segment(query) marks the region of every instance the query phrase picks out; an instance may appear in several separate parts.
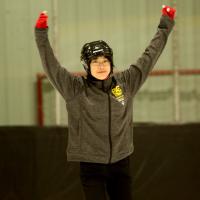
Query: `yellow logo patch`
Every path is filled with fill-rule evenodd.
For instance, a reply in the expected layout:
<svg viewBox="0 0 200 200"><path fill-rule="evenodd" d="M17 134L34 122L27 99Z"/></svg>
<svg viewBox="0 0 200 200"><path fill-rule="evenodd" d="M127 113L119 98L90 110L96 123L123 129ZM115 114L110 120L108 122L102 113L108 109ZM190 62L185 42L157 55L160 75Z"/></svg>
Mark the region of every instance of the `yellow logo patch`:
<svg viewBox="0 0 200 200"><path fill-rule="evenodd" d="M119 103L120 102L123 106L124 104L124 97L123 92L119 85L116 86L116 87L112 89L112 92L115 97Z"/></svg>
<svg viewBox="0 0 200 200"><path fill-rule="evenodd" d="M113 93L115 97L118 97L122 95L122 88L121 90L120 86L116 86L116 87L112 89L112 93Z"/></svg>

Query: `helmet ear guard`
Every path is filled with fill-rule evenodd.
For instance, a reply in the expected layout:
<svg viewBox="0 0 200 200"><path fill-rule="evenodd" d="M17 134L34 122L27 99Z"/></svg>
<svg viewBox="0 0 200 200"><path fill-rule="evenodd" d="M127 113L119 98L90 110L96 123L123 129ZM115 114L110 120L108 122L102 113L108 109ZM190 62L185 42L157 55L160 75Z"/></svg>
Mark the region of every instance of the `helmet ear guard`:
<svg viewBox="0 0 200 200"><path fill-rule="evenodd" d="M87 71L88 72L89 71L89 67L87 63L86 64L85 60L82 59L81 62L86 72Z"/></svg>
<svg viewBox="0 0 200 200"><path fill-rule="evenodd" d="M87 43L82 47L81 54L81 64L82 62L84 69L87 71L85 72L89 72L90 65L90 61L96 57L100 56L104 56L109 59L110 63L111 63L111 67L114 67L113 60L113 52L112 50L107 43L102 40L97 40L99 41L95 41L88 43Z"/></svg>

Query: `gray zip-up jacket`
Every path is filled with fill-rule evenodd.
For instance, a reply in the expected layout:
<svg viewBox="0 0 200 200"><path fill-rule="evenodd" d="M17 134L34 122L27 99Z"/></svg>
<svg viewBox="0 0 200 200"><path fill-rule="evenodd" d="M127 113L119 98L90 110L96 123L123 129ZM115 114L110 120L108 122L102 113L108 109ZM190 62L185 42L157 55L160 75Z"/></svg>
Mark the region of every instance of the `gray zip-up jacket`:
<svg viewBox="0 0 200 200"><path fill-rule="evenodd" d="M154 37L142 55L135 64L130 65L129 69L112 75L109 79L102 81L95 80L88 78L75 76L68 72L66 68L61 67L54 55L48 39L48 29L35 29L36 40L44 70L50 81L63 97L65 101L68 112L68 136L67 157L69 161L76 161L100 163L111 163L116 162L130 155L134 151L133 138L132 116L133 114L133 99L136 93L146 79L158 59L166 44L168 36L171 31L174 24L173 20L166 16L162 16L156 33Z"/></svg>

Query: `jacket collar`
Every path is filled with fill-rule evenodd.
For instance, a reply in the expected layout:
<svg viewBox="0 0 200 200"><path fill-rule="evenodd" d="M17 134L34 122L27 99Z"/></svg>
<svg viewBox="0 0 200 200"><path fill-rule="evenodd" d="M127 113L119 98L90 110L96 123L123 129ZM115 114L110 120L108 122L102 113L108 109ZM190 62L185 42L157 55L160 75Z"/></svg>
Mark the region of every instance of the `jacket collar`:
<svg viewBox="0 0 200 200"><path fill-rule="evenodd" d="M109 91L111 87L114 82L113 81L114 78L112 74L110 75L108 79L103 80L99 80L89 74L87 75L87 79L89 82L90 83L99 89L101 89L105 92L108 92Z"/></svg>

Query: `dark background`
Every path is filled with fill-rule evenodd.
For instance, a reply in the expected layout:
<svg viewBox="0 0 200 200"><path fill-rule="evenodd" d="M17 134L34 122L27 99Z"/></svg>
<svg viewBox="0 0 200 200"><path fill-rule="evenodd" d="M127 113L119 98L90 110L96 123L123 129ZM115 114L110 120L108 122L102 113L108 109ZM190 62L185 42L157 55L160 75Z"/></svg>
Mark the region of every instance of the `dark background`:
<svg viewBox="0 0 200 200"><path fill-rule="evenodd" d="M0 200L84 200L79 178L79 165L75 162L67 162L66 152L67 138L67 127L0 127ZM133 189L133 193L136 200L195 200L200 199L200 124L182 124L178 125L156 124L135 124L134 129L134 138L135 150L131 157L132 170L134 182Z"/></svg>

